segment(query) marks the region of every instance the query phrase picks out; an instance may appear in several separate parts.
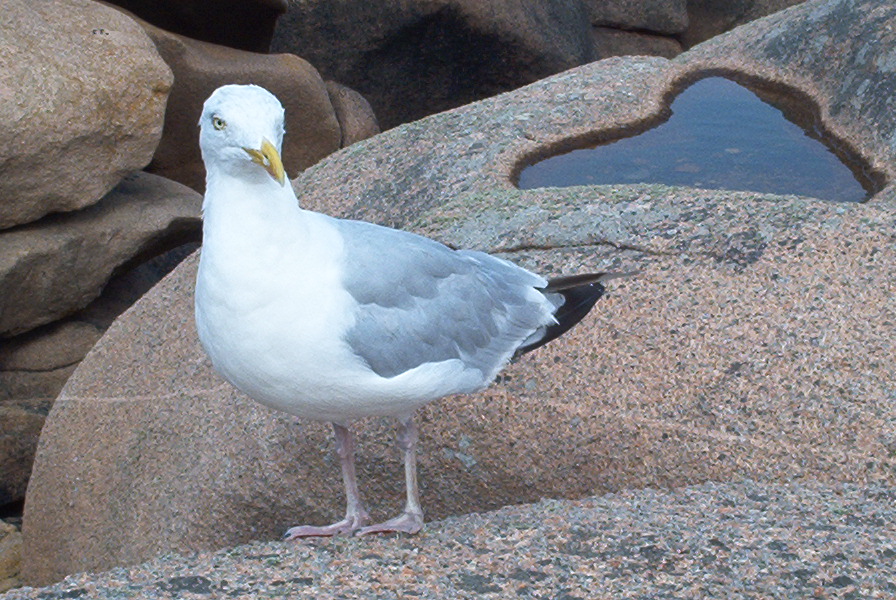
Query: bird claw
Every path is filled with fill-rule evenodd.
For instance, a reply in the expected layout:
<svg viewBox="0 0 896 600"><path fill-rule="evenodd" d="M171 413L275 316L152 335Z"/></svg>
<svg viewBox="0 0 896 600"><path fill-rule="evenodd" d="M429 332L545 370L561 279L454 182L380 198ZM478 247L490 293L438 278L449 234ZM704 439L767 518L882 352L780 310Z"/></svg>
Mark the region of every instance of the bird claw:
<svg viewBox="0 0 896 600"><path fill-rule="evenodd" d="M400 533L414 534L420 531L423 525L423 514L415 512L405 512L400 515L387 521L369 526L362 526L367 519L366 514L362 517L347 518L327 526L314 526L306 525L290 528L283 536L284 542L309 537L330 537L340 535L348 535L363 536L373 534L402 532Z"/></svg>
<svg viewBox="0 0 896 600"><path fill-rule="evenodd" d="M338 522L325 526L314 526L306 525L293 527L286 531L283 537L283 541L290 541L308 537L330 537L340 535L348 535L362 527L366 519L366 515L363 517L346 518Z"/></svg>
<svg viewBox="0 0 896 600"><path fill-rule="evenodd" d="M371 534L382 533L401 532L410 534L414 534L420 531L423 525L423 515L419 513L405 512L400 515L385 522L360 528L353 534L356 536L362 536Z"/></svg>

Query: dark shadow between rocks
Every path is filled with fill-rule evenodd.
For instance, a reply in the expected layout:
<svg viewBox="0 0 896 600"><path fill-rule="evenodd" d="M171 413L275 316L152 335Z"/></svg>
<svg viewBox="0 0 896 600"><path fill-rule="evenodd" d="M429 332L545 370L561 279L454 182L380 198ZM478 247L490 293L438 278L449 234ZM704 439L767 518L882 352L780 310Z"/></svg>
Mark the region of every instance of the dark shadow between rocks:
<svg viewBox="0 0 896 600"><path fill-rule="evenodd" d="M130 307L186 258L200 247L202 234L193 227L189 227L168 238L162 243L154 244L114 271L99 297L77 315L104 330L121 314Z"/></svg>
<svg viewBox="0 0 896 600"><path fill-rule="evenodd" d="M430 114L455 108L535 81L550 74L538 65L538 56L526 56L527 50L495 33L475 30L449 5L396 32L384 46L368 53L348 80L368 82L355 84L374 106L382 128L386 130L404 122L420 119ZM390 107L396 90L390 88L395 81L403 82L403 107Z"/></svg>

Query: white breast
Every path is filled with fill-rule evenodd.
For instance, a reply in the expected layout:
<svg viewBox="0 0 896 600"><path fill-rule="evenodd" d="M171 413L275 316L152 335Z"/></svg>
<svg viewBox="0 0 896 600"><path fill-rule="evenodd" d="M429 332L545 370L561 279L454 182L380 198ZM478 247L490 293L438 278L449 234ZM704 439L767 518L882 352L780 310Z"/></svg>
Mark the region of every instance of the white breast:
<svg viewBox="0 0 896 600"><path fill-rule="evenodd" d="M428 401L456 391L471 391L482 386L481 372L466 370L459 360L426 365L388 380L378 376L346 345L343 334L354 325L355 300L341 287L344 248L339 234L325 216L299 210L288 217L259 219L257 211L242 215L231 209L226 216L207 210L204 240L196 286L196 319L199 338L217 371L238 389L267 406L306 418L341 422L372 415L405 416Z"/></svg>

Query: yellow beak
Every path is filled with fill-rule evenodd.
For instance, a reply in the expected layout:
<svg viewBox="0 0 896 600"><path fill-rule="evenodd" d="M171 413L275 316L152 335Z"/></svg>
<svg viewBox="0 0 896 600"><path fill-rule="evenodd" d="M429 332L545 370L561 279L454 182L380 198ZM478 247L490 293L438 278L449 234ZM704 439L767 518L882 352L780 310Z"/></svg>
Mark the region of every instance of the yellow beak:
<svg viewBox="0 0 896 600"><path fill-rule="evenodd" d="M286 180L285 172L281 158L275 146L265 138L263 138L260 149L242 148L246 153L250 155L252 161L260 165L276 180L283 186Z"/></svg>

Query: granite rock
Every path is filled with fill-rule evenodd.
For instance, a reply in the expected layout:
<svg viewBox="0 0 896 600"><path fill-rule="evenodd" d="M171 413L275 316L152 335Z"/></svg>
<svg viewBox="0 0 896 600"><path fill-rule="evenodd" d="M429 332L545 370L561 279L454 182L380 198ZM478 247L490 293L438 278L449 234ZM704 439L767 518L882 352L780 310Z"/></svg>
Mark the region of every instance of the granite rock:
<svg viewBox="0 0 896 600"><path fill-rule="evenodd" d="M22 585L20 580L22 536L20 531L12 525L0 520L0 594L8 590Z"/></svg>
<svg viewBox="0 0 896 600"><path fill-rule="evenodd" d="M586 0L591 22L594 26L609 27L624 30L633 30L657 34L674 35L682 33L688 26L688 1L681 0Z"/></svg>
<svg viewBox="0 0 896 600"><path fill-rule="evenodd" d="M452 244L494 252L551 275L598 269L639 270L638 276L615 282L596 310L571 333L510 366L494 386L478 395L444 399L421 410L420 490L429 519L546 498L573 498L634 488L691 486L708 480L815 481L828 485L896 485L896 363L892 326L896 321L895 231L896 191L890 184L865 204L841 204L809 198L643 185L625 185L520 191L512 182L525 163L589 140L604 140L660 119L670 95L686 81L722 71L798 89L817 104L819 121L890 181L896 172L895 123L887 102L896 90L885 49L896 28L896 7L870 1L818 0L752 23L675 58L610 59L575 69L507 94L414 122L351 146L305 171L293 184L306 208L412 229ZM25 509L25 575L31 583L47 583L70 573L133 563L164 552L201 550L279 536L289 524L332 520L342 512L341 484L327 427L269 411L236 392L215 375L196 341L191 310L195 257L184 262L111 327L71 378L47 420ZM401 466L390 443L391 423L374 419L359 424L359 479L376 518L393 512L401 501Z"/></svg>
<svg viewBox="0 0 896 600"><path fill-rule="evenodd" d="M101 335L101 331L93 325L77 321L64 321L49 325L16 337L3 340L0 344L0 506L23 501L40 432L51 404L78 363Z"/></svg>
<svg viewBox="0 0 896 600"><path fill-rule="evenodd" d="M603 27L593 27L592 32L595 55L603 59L616 56L629 56L639 55L660 56L666 58L673 58L682 52L682 46L674 37L622 30L617 28Z"/></svg>
<svg viewBox="0 0 896 600"><path fill-rule="evenodd" d="M338 120L341 132L340 147L345 147L378 134L380 131L376 117L368 101L359 93L337 82L331 81L325 81L326 89Z"/></svg>
<svg viewBox="0 0 896 600"><path fill-rule="evenodd" d="M113 321L199 245L195 242L189 242L114 275L104 287L99 297L74 315L2 341L0 348L0 429L3 433L0 443L0 505L23 501L34 455L43 423L52 403L80 362Z"/></svg>
<svg viewBox="0 0 896 600"><path fill-rule="evenodd" d="M268 51L277 18L287 10L288 0L254 0L250 2L243 0L111 0L111 4L119 6L158 27L193 39L253 52L264 53Z"/></svg>
<svg viewBox="0 0 896 600"><path fill-rule="evenodd" d="M46 325L12 338L5 339L0 347L0 402L18 399L24 400L37 399L47 401L54 399L78 363L101 336L102 330L93 324L74 319L66 319Z"/></svg>
<svg viewBox="0 0 896 600"><path fill-rule="evenodd" d="M200 196L182 185L148 173L136 173L127 177L98 203L86 209L65 214L48 216L41 220L0 234L0 286L17 293L0 295L0 336L15 335L69 315L84 307L97 297L114 272L127 263L151 256L196 236L199 228Z"/></svg>
<svg viewBox="0 0 896 600"><path fill-rule="evenodd" d="M35 398L11 401L0 401L0 506L21 501L24 497L40 433L51 403L47 399Z"/></svg>
<svg viewBox="0 0 896 600"><path fill-rule="evenodd" d="M517 87L593 59L589 20L583 4L558 0L503 0L484 3L477 0L415 0L408 2L381 2L315 0L291 3L288 12L278 20L271 49L299 54L316 66L325 78L339 81L360 92L371 103L383 129Z"/></svg>
<svg viewBox="0 0 896 600"><path fill-rule="evenodd" d="M128 173L144 167L150 160L160 139L167 96L173 76L140 26L117 11L90 0L57 0L35 3L22 0L6 0L0 18L0 196L0 229L33 221L50 212L75 210L96 203Z"/></svg>
<svg viewBox="0 0 896 600"><path fill-rule="evenodd" d="M679 36L684 47L688 48L744 24L754 20L802 3L807 0L728 0L724 2L719 2L715 0L687 0L688 28Z"/></svg>
<svg viewBox="0 0 896 600"><path fill-rule="evenodd" d="M892 598L896 589L896 544L896 496L891 486L805 483L777 484L745 480L664 490L646 488L575 500L547 500L431 522L416 537L388 536L308 541L302 543L258 542L217 551L183 555L168 554L141 565L97 574L79 573L49 587L13 590L3 600L45 600L88 596L93 600L209 598L213 597L380 600L384 598L415 598L421 600L523 598L611 600L657 598L724 598L728 600L834 598Z"/></svg>

